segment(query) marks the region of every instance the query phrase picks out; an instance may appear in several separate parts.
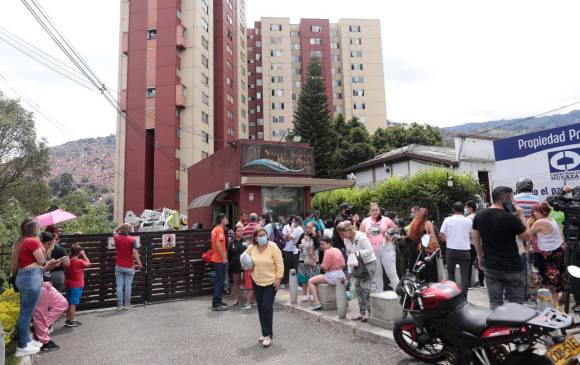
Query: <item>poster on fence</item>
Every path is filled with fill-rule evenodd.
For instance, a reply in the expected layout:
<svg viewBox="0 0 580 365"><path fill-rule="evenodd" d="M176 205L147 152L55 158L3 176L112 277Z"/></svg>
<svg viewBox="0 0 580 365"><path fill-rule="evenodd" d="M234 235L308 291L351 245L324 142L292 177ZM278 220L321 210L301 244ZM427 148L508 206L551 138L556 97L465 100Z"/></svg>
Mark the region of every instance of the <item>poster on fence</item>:
<svg viewBox="0 0 580 365"><path fill-rule="evenodd" d="M580 185L580 124L577 124L536 132L499 140L494 142L494 149L496 164L496 179L494 186L507 186L515 188L515 183L521 178L526 177L532 179L534 186L534 194L543 199L556 193L566 185L573 186Z"/></svg>
<svg viewBox="0 0 580 365"><path fill-rule="evenodd" d="M175 234L163 234L162 237L162 247L165 248L170 248L175 247L175 243L176 239Z"/></svg>
<svg viewBox="0 0 580 365"><path fill-rule="evenodd" d="M109 250L113 250L116 248L115 244L114 237L108 237L107 243L107 247ZM135 240L135 248L139 249L141 247L140 242L140 236L134 236Z"/></svg>

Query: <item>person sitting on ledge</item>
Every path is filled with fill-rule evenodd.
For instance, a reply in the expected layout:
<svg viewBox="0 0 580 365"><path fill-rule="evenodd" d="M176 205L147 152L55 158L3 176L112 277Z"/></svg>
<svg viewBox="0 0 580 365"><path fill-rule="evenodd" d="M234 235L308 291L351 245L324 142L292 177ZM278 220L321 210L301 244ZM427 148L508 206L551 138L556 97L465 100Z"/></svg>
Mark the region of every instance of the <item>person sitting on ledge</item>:
<svg viewBox="0 0 580 365"><path fill-rule="evenodd" d="M345 264L344 258L340 250L332 246L332 240L325 237L320 239L320 249L325 252L321 268L324 273L310 278L308 285L313 299L313 303L312 310L318 310L323 309L319 299L317 289L317 285L322 284L336 285L337 280L344 280L345 278L344 270Z"/></svg>

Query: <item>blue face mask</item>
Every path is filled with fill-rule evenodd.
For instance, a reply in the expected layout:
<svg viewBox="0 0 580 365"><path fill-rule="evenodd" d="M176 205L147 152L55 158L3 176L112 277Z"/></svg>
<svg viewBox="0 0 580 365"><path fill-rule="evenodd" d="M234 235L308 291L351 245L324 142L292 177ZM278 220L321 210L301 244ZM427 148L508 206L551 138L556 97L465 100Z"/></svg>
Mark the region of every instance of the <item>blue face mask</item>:
<svg viewBox="0 0 580 365"><path fill-rule="evenodd" d="M259 236L261 237L257 237L257 241L260 246L263 246L267 244L268 243L268 239L267 236Z"/></svg>

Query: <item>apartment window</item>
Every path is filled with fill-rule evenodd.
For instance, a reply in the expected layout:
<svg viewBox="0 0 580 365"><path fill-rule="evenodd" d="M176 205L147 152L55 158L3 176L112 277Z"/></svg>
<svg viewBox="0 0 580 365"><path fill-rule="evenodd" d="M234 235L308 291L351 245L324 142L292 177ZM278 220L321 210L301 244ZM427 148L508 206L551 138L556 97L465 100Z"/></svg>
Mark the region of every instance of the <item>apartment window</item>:
<svg viewBox="0 0 580 365"><path fill-rule="evenodd" d="M150 98L156 97L156 88L154 87L150 87L146 89L146 95L149 99Z"/></svg>
<svg viewBox="0 0 580 365"><path fill-rule="evenodd" d="M148 29L147 34L147 39L150 40L156 39L156 34L157 36L156 29Z"/></svg>
<svg viewBox="0 0 580 365"><path fill-rule="evenodd" d="M258 126L262 126L264 125L264 121L263 118L258 118L257 120L257 124Z"/></svg>
<svg viewBox="0 0 580 365"><path fill-rule="evenodd" d="M231 15L228 12L226 15L227 22L231 25L233 22Z"/></svg>
<svg viewBox="0 0 580 365"><path fill-rule="evenodd" d="M230 120L234 120L234 113L231 111L227 111L227 118Z"/></svg>
<svg viewBox="0 0 580 365"><path fill-rule="evenodd" d="M202 35L201 38L201 42L204 49L208 50L209 48L209 43L206 37Z"/></svg>
<svg viewBox="0 0 580 365"><path fill-rule="evenodd" d="M284 108L284 103L283 103L275 102L277 103L272 103L272 109L275 110L283 110Z"/></svg>
<svg viewBox="0 0 580 365"><path fill-rule="evenodd" d="M206 68L208 68L209 64L209 62L207 57L203 55L201 55L202 63L202 65Z"/></svg>
<svg viewBox="0 0 580 365"><path fill-rule="evenodd" d="M300 50L301 48L300 43L292 43L291 48L294 50Z"/></svg>
<svg viewBox="0 0 580 365"><path fill-rule="evenodd" d="M301 88L301 81L294 81L293 83L293 87L296 88Z"/></svg>
<svg viewBox="0 0 580 365"><path fill-rule="evenodd" d="M182 114L182 108L180 107L176 107L176 117L180 118Z"/></svg>
<svg viewBox="0 0 580 365"><path fill-rule="evenodd" d="M227 70L232 71L233 69L233 67L231 63L232 62L226 61L226 66Z"/></svg>
<svg viewBox="0 0 580 365"><path fill-rule="evenodd" d="M246 96L242 94L241 97L241 101L244 105L246 102Z"/></svg>
<svg viewBox="0 0 580 365"><path fill-rule="evenodd" d="M261 53L256 53L255 59L257 60L255 61L260 61L261 59Z"/></svg>
<svg viewBox="0 0 580 365"><path fill-rule="evenodd" d="M292 100L295 101L298 99L298 95L296 93L292 93Z"/></svg>
<svg viewBox="0 0 580 365"><path fill-rule="evenodd" d="M229 8L233 10L232 1L230 0L226 0L226 2Z"/></svg>
<svg viewBox="0 0 580 365"><path fill-rule="evenodd" d="M358 57L362 57L362 51L351 51L351 57L355 58Z"/></svg>
<svg viewBox="0 0 580 365"><path fill-rule="evenodd" d="M262 46L262 42L260 41L256 41L255 46L257 48L261 48Z"/></svg>
<svg viewBox="0 0 580 365"><path fill-rule="evenodd" d="M284 121L284 116L273 116L272 119L272 123L278 124L283 123L284 123L285 119Z"/></svg>
<svg viewBox="0 0 580 365"><path fill-rule="evenodd" d="M207 143L209 143L209 134L206 132L202 131L201 134L201 136L202 142Z"/></svg>
<svg viewBox="0 0 580 365"><path fill-rule="evenodd" d="M335 62L340 62L340 55L332 55L332 61Z"/></svg>
<svg viewBox="0 0 580 365"><path fill-rule="evenodd" d="M311 57L314 58L322 58L322 53L323 55L322 51L311 51L310 54Z"/></svg>
<svg viewBox="0 0 580 365"><path fill-rule="evenodd" d="M202 82L204 85L208 85L209 84L209 80L208 76L202 73L201 76Z"/></svg>
<svg viewBox="0 0 580 365"><path fill-rule="evenodd" d="M361 76L355 76L353 77L352 78L352 83L362 83L364 82L364 78Z"/></svg>
<svg viewBox="0 0 580 365"><path fill-rule="evenodd" d="M242 133L246 133L247 129L246 128L246 124L242 123L241 125Z"/></svg>
<svg viewBox="0 0 580 365"><path fill-rule="evenodd" d="M362 109L366 109L366 107L365 103L356 103L353 105L353 109L358 110Z"/></svg>
<svg viewBox="0 0 580 365"><path fill-rule="evenodd" d="M257 132L257 139L259 140L263 140L264 138L264 133L262 132Z"/></svg>
<svg viewBox="0 0 580 365"><path fill-rule="evenodd" d="M283 97L284 95L284 90L282 89L272 89L272 96Z"/></svg>
<svg viewBox="0 0 580 365"><path fill-rule="evenodd" d="M271 65L271 69L274 70L278 70L283 69L283 64L281 63L272 63Z"/></svg>
<svg viewBox="0 0 580 365"><path fill-rule="evenodd" d="M209 156L208 152L202 151L201 154L201 158L204 159L209 157Z"/></svg>
<svg viewBox="0 0 580 365"><path fill-rule="evenodd" d="M280 37L271 37L271 44L281 44L282 42L282 38Z"/></svg>
<svg viewBox="0 0 580 365"><path fill-rule="evenodd" d="M258 35L262 34L261 33L261 28L256 28L255 30L255 34Z"/></svg>
<svg viewBox="0 0 580 365"><path fill-rule="evenodd" d="M209 14L209 8L207 0L202 0L202 9L205 14Z"/></svg>
<svg viewBox="0 0 580 365"><path fill-rule="evenodd" d="M365 95L365 93L364 89L353 89L353 96L357 97L361 97Z"/></svg>
<svg viewBox="0 0 580 365"><path fill-rule="evenodd" d="M201 118L202 122L208 124L209 122L209 114L203 111L201 111Z"/></svg>
<svg viewBox="0 0 580 365"><path fill-rule="evenodd" d="M291 31L290 34L291 37L299 37L299 31Z"/></svg>
<svg viewBox="0 0 580 365"><path fill-rule="evenodd" d="M262 98L262 92L257 92L256 94L256 98L257 100L261 100Z"/></svg>
<svg viewBox="0 0 580 365"><path fill-rule="evenodd" d="M201 96L202 102L203 103L207 105L209 104L209 99L208 95L203 92L202 92Z"/></svg>
<svg viewBox="0 0 580 365"><path fill-rule="evenodd" d="M342 84L341 80L332 80L332 86L341 86Z"/></svg>
<svg viewBox="0 0 580 365"><path fill-rule="evenodd" d="M234 54L233 53L231 46L228 44L226 44L226 51L230 56Z"/></svg>
<svg viewBox="0 0 580 365"><path fill-rule="evenodd" d="M276 129L272 130L272 136L275 137L281 137L285 135L286 131L285 129Z"/></svg>
<svg viewBox="0 0 580 365"><path fill-rule="evenodd" d="M361 123L365 123L367 122L367 118L363 116L356 117L358 118L358 119Z"/></svg>
<svg viewBox="0 0 580 365"><path fill-rule="evenodd" d="M281 31L282 29L282 25L280 24L271 24L270 27L270 31Z"/></svg>
<svg viewBox="0 0 580 365"><path fill-rule="evenodd" d="M355 64L351 64L351 69L357 71L362 71L363 69L363 64L359 63L353 63Z"/></svg>
<svg viewBox="0 0 580 365"><path fill-rule="evenodd" d="M283 76L273 76L271 79L272 83L281 83L285 82L283 80Z"/></svg>
<svg viewBox="0 0 580 365"><path fill-rule="evenodd" d="M342 100L342 93L333 93L333 98L336 100Z"/></svg>
<svg viewBox="0 0 580 365"><path fill-rule="evenodd" d="M245 76L246 74L246 70L244 66L241 66L241 74Z"/></svg>
<svg viewBox="0 0 580 365"><path fill-rule="evenodd" d="M201 21L201 25L203 29L207 32L209 32L209 26L208 22L204 19L202 17Z"/></svg>
<svg viewBox="0 0 580 365"><path fill-rule="evenodd" d="M322 32L322 28L320 26L316 25L312 25L311 28L311 32L315 32L318 33Z"/></svg>
<svg viewBox="0 0 580 365"><path fill-rule="evenodd" d="M232 95L228 94L227 93L226 99L230 104L234 104L234 99Z"/></svg>
<svg viewBox="0 0 580 365"><path fill-rule="evenodd" d="M344 113L344 107L339 105L335 105L334 108L334 112L337 113Z"/></svg>
<svg viewBox="0 0 580 365"><path fill-rule="evenodd" d="M309 43L310 41L310 45L319 45L323 42L321 42L321 38L310 38Z"/></svg>
<svg viewBox="0 0 580 365"><path fill-rule="evenodd" d="M242 118L244 118L245 120L246 116L246 111L243 109L241 109L241 114Z"/></svg>
<svg viewBox="0 0 580 365"><path fill-rule="evenodd" d="M226 84L231 87L233 82L232 83L232 79L228 76L226 76Z"/></svg>
<svg viewBox="0 0 580 365"><path fill-rule="evenodd" d="M302 74L301 69L292 69L292 74L295 75L300 75Z"/></svg>
<svg viewBox="0 0 580 365"><path fill-rule="evenodd" d="M350 44L353 45L361 45L362 43L362 42L361 38L351 38L350 40Z"/></svg>
<svg viewBox="0 0 580 365"><path fill-rule="evenodd" d="M361 26L359 25L350 25L349 27L349 31L352 32L361 32Z"/></svg>
<svg viewBox="0 0 580 365"><path fill-rule="evenodd" d="M256 69L256 73L262 73L263 71L262 72L262 68L261 66L257 66Z"/></svg>
<svg viewBox="0 0 580 365"><path fill-rule="evenodd" d="M234 129L230 128L228 128L228 135L230 136L234 136Z"/></svg>
<svg viewBox="0 0 580 365"><path fill-rule="evenodd" d="M263 84L263 80L261 79L257 79L256 81L256 85L258 86L262 86Z"/></svg>
<svg viewBox="0 0 580 365"><path fill-rule="evenodd" d="M301 57L299 56L291 56L291 62L301 62Z"/></svg>
<svg viewBox="0 0 580 365"><path fill-rule="evenodd" d="M333 49L339 49L340 47L340 43L338 42L331 42L330 44L330 48Z"/></svg>
<svg viewBox="0 0 580 365"><path fill-rule="evenodd" d="M229 28L227 31L227 35L228 39L231 39L229 40L233 41L233 33Z"/></svg>
<svg viewBox="0 0 580 365"><path fill-rule="evenodd" d="M282 50L272 50L271 52L271 56L274 57L281 57L283 54Z"/></svg>
<svg viewBox="0 0 580 365"><path fill-rule="evenodd" d="M256 111L259 113L263 112L262 111L262 107L261 105L257 105L256 107Z"/></svg>
<svg viewBox="0 0 580 365"><path fill-rule="evenodd" d="M335 74L337 75L341 73L341 69L339 67L337 68L333 68L335 67L331 68L331 74L335 75Z"/></svg>
<svg viewBox="0 0 580 365"><path fill-rule="evenodd" d="M181 20L182 14L180 9L177 9L176 12L176 17Z"/></svg>
<svg viewBox="0 0 580 365"><path fill-rule="evenodd" d="M330 31L330 36L333 37L338 37L339 35L338 31L337 30L334 30Z"/></svg>
<svg viewBox="0 0 580 365"><path fill-rule="evenodd" d="M245 83L243 79L242 81L241 79L240 84L242 91L246 89L247 87L246 83Z"/></svg>

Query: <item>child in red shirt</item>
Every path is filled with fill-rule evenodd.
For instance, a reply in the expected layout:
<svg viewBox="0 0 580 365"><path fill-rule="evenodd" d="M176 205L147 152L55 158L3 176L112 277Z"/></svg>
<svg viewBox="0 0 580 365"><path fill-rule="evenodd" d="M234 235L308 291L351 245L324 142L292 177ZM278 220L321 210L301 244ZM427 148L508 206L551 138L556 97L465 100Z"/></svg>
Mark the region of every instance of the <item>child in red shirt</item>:
<svg viewBox="0 0 580 365"><path fill-rule="evenodd" d="M65 323L65 327L76 327L82 324L78 321L76 321L76 306L80 304L80 297L81 297L84 285L84 268L91 266L91 263L80 245L77 244L72 246L70 257L70 264L65 267L65 283L67 290L67 298L69 305L67 312L67 318Z"/></svg>

